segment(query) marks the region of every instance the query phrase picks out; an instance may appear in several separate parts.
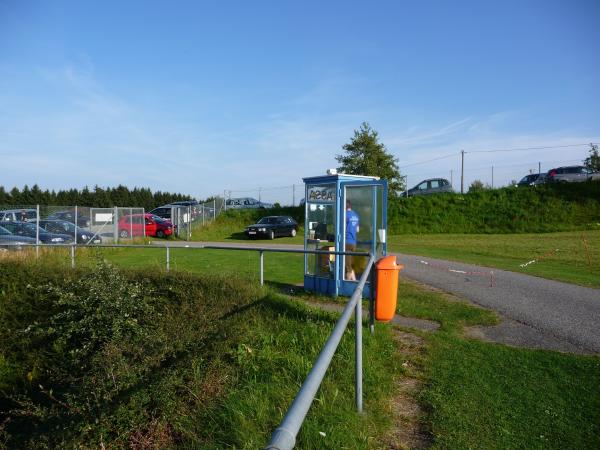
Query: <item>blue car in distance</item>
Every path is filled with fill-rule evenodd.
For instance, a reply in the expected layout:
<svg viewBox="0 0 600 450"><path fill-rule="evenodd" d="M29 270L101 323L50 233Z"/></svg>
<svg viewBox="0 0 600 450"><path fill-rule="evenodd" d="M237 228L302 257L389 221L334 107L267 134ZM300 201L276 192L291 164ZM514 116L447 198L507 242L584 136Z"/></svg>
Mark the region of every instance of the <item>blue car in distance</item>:
<svg viewBox="0 0 600 450"><path fill-rule="evenodd" d="M2 223L2 226L14 235L32 238L38 237L41 242L45 244L65 244L73 242L73 237L66 234L49 233L42 228L36 226L35 222L29 222L14 221L10 222L6 222Z"/></svg>

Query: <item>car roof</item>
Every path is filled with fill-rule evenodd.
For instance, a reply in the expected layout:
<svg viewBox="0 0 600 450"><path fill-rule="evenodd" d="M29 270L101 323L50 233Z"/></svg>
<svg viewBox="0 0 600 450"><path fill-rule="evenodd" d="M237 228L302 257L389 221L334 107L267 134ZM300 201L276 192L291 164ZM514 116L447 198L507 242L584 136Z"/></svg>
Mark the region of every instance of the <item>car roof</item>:
<svg viewBox="0 0 600 450"><path fill-rule="evenodd" d="M29 212L34 212L38 211L36 209L26 208L21 208L17 209L12 209L0 210L0 213L5 213L22 212L26 211Z"/></svg>

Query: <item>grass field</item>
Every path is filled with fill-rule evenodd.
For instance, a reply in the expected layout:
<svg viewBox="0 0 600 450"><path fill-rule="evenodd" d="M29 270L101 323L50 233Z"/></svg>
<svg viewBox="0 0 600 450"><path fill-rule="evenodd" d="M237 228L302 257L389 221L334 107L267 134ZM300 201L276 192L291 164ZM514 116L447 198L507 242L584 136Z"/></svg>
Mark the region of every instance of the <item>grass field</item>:
<svg viewBox="0 0 600 450"><path fill-rule="evenodd" d="M498 319L494 313L465 303L440 292L402 280L399 289L398 311L404 315L439 321L442 327L436 333L416 332L425 342L421 351L411 355L401 355L393 353L389 326L377 325L376 335L380 340L367 342L368 366L380 367L381 373L369 372L367 384L377 383L389 390L394 373L398 376L407 373L422 380L423 388L418 397L425 414L422 425L431 435L434 448L600 448L600 396L596 395L600 379L600 358L596 356L581 356L548 351L522 349L482 342L464 336L464 326L496 324ZM239 448L258 447L284 411L282 406L271 420L266 399L272 399L279 382L289 383L289 379L275 373L283 363L286 373L293 373L295 389L285 391L283 403L287 405L312 360L331 325L327 320L291 308L290 300L324 301L329 299L308 297L296 288L292 297L280 296L280 283L299 283L302 278L302 256L266 254L265 259L265 279L275 288L272 306L258 310L250 316L241 316L237 326L244 324L244 333L233 355L238 359L240 377L220 412L211 412L209 422L215 431L225 423L227 429L237 427L233 437L217 433L220 448L235 445ZM352 369L351 343L340 352L336 368L326 377L331 380L321 390L300 437L300 448L381 448L381 443L370 433L386 433L391 425L384 400L373 390L367 394L372 400L364 416L356 417L352 411L350 386L341 390L329 377L346 377ZM173 251L173 267L187 272L210 276L216 272L225 279L234 279L235 273L254 285L258 275L258 256L248 252L179 249ZM164 249L145 250L103 250L104 257L124 267L141 267L144 272L160 278L164 270ZM346 444L345 435L355 431L353 444ZM387 366L372 353L379 351L388 362ZM181 278L176 289L186 289ZM323 440L318 431L326 431L327 440ZM192 416L198 419L207 420L206 416ZM306 322L308 328L298 335ZM267 423L263 428L256 424Z"/></svg>
<svg viewBox="0 0 600 450"><path fill-rule="evenodd" d="M389 251L439 258L482 265L593 287L600 287L600 230L593 231L532 234L467 235L462 234L414 235L390 236ZM525 267L520 266L536 259Z"/></svg>
<svg viewBox="0 0 600 450"><path fill-rule="evenodd" d="M388 251L433 257L482 265L517 272L593 287L600 287L600 230L586 230L588 231L524 234L420 234L390 235ZM237 216L233 215L222 219L222 221L193 231L194 240L207 241L242 242L255 242L258 246L262 242L285 244L303 244L302 229L296 238L279 238L273 241L251 241L238 231L244 227Z"/></svg>

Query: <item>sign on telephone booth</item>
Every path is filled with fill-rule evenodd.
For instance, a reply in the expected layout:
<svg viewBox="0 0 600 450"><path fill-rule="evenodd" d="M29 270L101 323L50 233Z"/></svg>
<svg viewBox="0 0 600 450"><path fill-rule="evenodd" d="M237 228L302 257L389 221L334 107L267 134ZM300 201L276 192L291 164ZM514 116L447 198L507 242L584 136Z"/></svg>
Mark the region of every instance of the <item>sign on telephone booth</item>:
<svg viewBox="0 0 600 450"><path fill-rule="evenodd" d="M342 174L334 173L328 175L304 178L305 188L305 225L304 246L305 250L339 252L352 251L372 254L378 259L387 254L387 182L376 177ZM324 254L307 254L304 263L304 288L309 291L335 296L340 295L348 296L352 294L368 262L368 256ZM371 287L367 281L363 293L365 297L369 296Z"/></svg>

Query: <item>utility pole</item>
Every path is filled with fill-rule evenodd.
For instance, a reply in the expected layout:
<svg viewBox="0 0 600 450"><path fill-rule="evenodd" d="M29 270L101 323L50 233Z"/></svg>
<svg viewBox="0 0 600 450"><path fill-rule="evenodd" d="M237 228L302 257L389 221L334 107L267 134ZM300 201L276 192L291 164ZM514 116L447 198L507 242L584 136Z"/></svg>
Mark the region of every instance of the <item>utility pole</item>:
<svg viewBox="0 0 600 450"><path fill-rule="evenodd" d="M464 152L465 154L464 150L461 150L461 194L464 194Z"/></svg>
<svg viewBox="0 0 600 450"><path fill-rule="evenodd" d="M492 164L491 169L491 176L492 174L491 181L492 179L491 183L492 190L494 187L494 167Z"/></svg>
<svg viewBox="0 0 600 450"><path fill-rule="evenodd" d="M541 174L541 162L538 162L538 174Z"/></svg>
<svg viewBox="0 0 600 450"><path fill-rule="evenodd" d="M450 183L452 187L453 185L453 170L450 170L450 179L451 177Z"/></svg>
<svg viewBox="0 0 600 450"><path fill-rule="evenodd" d="M258 199L260 203L261 201L261 187L259 187L258 190L259 199Z"/></svg>
<svg viewBox="0 0 600 450"><path fill-rule="evenodd" d="M295 206L295 186L293 183L292 188L293 202L292 206Z"/></svg>

